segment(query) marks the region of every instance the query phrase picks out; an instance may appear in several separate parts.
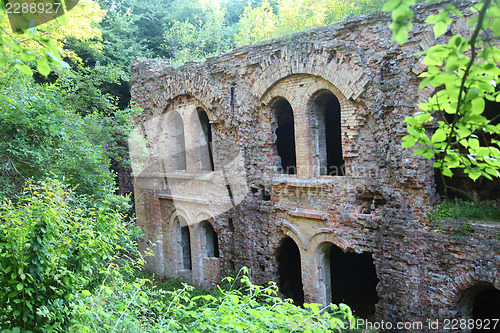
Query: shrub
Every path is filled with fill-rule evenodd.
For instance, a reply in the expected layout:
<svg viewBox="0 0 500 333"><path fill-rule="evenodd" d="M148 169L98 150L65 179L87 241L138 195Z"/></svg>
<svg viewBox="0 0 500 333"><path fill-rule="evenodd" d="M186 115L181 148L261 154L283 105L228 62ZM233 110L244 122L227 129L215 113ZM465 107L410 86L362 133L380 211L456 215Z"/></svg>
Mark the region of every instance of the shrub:
<svg viewBox="0 0 500 333"><path fill-rule="evenodd" d="M110 205L105 203L96 208L88 208L79 202L73 194L60 183L54 181L39 185L30 185L15 201L5 200L0 206L0 329L19 329L33 331L65 331L70 321L70 303L75 295L82 289L92 290L101 283L105 276L106 267L123 258L123 253L133 253L135 248L133 241L130 237L134 230L123 221L123 216Z"/></svg>
<svg viewBox="0 0 500 333"><path fill-rule="evenodd" d="M110 277L113 288L103 285L96 294L84 291L77 297L73 324L70 331L77 332L209 332L339 332L353 324L354 318L349 307L344 304L334 305L321 309L319 304L304 304L304 308L293 305L290 300L283 300L277 296L277 287L273 282L266 287L253 285L245 273L236 279L242 286L237 288L234 279L226 278L230 284L228 288L219 288L219 294L210 294L193 296L192 287L184 284L182 289L167 291L158 288L145 279L139 279L129 284L119 276Z"/></svg>

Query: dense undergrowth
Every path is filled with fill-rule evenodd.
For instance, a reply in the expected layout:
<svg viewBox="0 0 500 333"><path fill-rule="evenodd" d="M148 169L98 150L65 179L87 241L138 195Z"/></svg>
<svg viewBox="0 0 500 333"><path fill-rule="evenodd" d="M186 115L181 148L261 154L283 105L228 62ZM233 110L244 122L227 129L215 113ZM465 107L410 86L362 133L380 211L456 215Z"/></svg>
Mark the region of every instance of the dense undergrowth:
<svg viewBox="0 0 500 333"><path fill-rule="evenodd" d="M10 200L5 200L0 206L0 327L2 333L19 332L251 332L339 332L355 320L348 306L342 304L322 308L320 304L304 304L303 308L293 305L290 300L283 300L277 296L277 288L274 282L265 287L252 284L244 268L236 278L226 278L223 285L212 291L196 290L187 285L164 284L138 273L144 261L134 246L139 233L131 220L126 219L120 204L103 201L91 205L58 181L48 181L38 185L31 184L20 194Z"/></svg>

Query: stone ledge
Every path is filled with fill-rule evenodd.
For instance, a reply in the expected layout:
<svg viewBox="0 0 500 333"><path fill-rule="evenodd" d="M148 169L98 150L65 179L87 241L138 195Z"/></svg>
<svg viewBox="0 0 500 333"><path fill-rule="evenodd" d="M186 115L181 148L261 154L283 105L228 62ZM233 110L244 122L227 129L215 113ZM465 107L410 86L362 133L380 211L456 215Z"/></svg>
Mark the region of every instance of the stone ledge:
<svg viewBox="0 0 500 333"><path fill-rule="evenodd" d="M318 212L314 211L308 211L295 209L294 211L290 210L287 213L292 216L301 217L310 219L323 220L327 220L327 213Z"/></svg>
<svg viewBox="0 0 500 333"><path fill-rule="evenodd" d="M210 200L192 197L181 196L166 194L158 194L158 198L160 199L164 199L176 201L182 201L196 203L204 204L208 205Z"/></svg>

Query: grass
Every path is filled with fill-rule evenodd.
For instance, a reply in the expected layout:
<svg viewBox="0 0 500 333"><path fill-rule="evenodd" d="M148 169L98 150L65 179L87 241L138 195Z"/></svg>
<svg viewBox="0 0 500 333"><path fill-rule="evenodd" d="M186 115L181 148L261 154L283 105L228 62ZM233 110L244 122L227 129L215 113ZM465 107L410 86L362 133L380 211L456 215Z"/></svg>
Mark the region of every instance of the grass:
<svg viewBox="0 0 500 333"><path fill-rule="evenodd" d="M466 201L456 198L453 200L448 200L446 199L438 202L431 211L429 211L428 215L432 222L450 218L460 220L458 221L475 220L495 222L500 222L500 210L481 202Z"/></svg>

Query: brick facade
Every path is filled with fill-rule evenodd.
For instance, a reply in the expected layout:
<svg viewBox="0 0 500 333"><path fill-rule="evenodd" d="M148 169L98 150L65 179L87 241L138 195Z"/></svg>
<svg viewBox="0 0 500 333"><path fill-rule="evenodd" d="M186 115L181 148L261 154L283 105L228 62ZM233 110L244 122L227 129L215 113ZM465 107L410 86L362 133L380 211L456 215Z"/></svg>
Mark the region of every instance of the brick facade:
<svg viewBox="0 0 500 333"><path fill-rule="evenodd" d="M433 163L400 147L405 132L404 118L418 112L418 105L434 92L431 88L418 91L419 75L425 68L418 52L434 43L432 27L421 21L431 12L437 12L439 4L416 6L413 30L406 45L400 46L390 43L389 14L364 15L345 22L238 49L202 62L192 62L178 68L166 67L166 61L138 59L132 67L132 101L145 110L137 119L138 127L131 142L137 221L145 234L139 245L142 251L151 248L156 255L148 258L146 269L159 275L178 278L202 287L211 287L232 270L247 265L254 283L264 284L271 280L280 283L278 256L283 239L289 236L299 249L304 301L326 303L332 299L330 269L332 244L346 252L371 254L378 281L374 319L389 321L423 321L448 318L471 318L470 307L476 293L485 288L500 288L500 227L475 223L473 235L458 237L432 229L425 215L436 199ZM340 134L345 176L324 175L320 172L319 131L312 105L320 94L334 95L340 105ZM297 174L281 174L276 147L276 128L273 102L286 99L293 111ZM175 157L170 119L175 112L182 118L185 141L186 170L171 166ZM202 110L208 117L211 129L214 171L203 170L208 154L198 149L203 138L196 116ZM177 220L180 215L189 227L192 268L183 270ZM207 256L204 226L209 222L218 236L219 257ZM450 37L452 32L470 33L465 16L452 24L449 31L440 41Z"/></svg>

